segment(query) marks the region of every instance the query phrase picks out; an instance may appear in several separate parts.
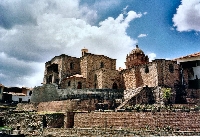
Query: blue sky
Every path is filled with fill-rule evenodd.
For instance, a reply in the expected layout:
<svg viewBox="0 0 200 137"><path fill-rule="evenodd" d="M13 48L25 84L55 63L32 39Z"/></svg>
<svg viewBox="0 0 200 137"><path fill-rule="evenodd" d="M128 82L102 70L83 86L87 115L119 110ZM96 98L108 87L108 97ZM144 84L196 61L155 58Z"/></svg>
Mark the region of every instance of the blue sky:
<svg viewBox="0 0 200 137"><path fill-rule="evenodd" d="M52 0L1 0L0 3L0 41L1 45L0 52L0 83L6 86L22 86L31 87L38 86L43 81L44 69L44 64L52 58L61 54L66 54L71 56L80 57L82 48L88 48L90 53L101 54L117 59L117 67L125 67L124 64L126 55L134 49L136 44L148 55L150 59L172 59L194 53L200 52L200 0L123 0Z"/></svg>
<svg viewBox="0 0 200 137"><path fill-rule="evenodd" d="M174 26L173 18L176 13L176 9L181 5L181 0L167 0L163 1L159 0L144 0L140 1L136 0L128 0L120 3L120 4L107 9L102 12L100 8L98 12L101 12L100 17L98 21L103 20L110 16L116 18L123 11L118 9L123 9L127 6L126 11L132 10L138 13L147 13L139 19L134 20L130 22L129 27L126 32L131 37L135 39L136 38L140 47L141 48L148 53L154 52L157 58L168 58L172 59L178 57L183 56L194 53L200 51L200 41L199 30L188 30L181 32L176 30L176 26ZM91 5L95 3L95 1L88 3L86 0L82 2L86 4ZM137 37L141 34L145 34L148 35L140 38ZM199 2L198 0L195 1Z"/></svg>

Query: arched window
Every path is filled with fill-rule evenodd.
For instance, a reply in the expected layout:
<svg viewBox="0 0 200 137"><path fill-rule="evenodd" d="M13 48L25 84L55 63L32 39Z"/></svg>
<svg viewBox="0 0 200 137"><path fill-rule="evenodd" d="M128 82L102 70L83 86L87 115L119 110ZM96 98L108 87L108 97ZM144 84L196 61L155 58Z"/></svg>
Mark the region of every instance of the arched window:
<svg viewBox="0 0 200 137"><path fill-rule="evenodd" d="M71 81L69 81L68 84L68 86L71 86Z"/></svg>
<svg viewBox="0 0 200 137"><path fill-rule="evenodd" d="M82 54L82 56L84 56L86 52L87 51L83 51Z"/></svg>
<svg viewBox="0 0 200 137"><path fill-rule="evenodd" d="M77 89L82 89L82 84L83 83L79 82L78 83Z"/></svg>
<svg viewBox="0 0 200 137"><path fill-rule="evenodd" d="M149 68L146 64L145 69L145 73L149 73Z"/></svg>
<svg viewBox="0 0 200 137"><path fill-rule="evenodd" d="M174 68L173 64L169 64L169 70L172 74L174 72Z"/></svg>
<svg viewBox="0 0 200 137"><path fill-rule="evenodd" d="M113 89L118 89L117 83L114 82L112 88Z"/></svg>
<svg viewBox="0 0 200 137"><path fill-rule="evenodd" d="M70 68L71 70L74 69L74 63L72 61L70 64Z"/></svg>
<svg viewBox="0 0 200 137"><path fill-rule="evenodd" d="M102 62L101 61L100 68L104 68L104 63Z"/></svg>

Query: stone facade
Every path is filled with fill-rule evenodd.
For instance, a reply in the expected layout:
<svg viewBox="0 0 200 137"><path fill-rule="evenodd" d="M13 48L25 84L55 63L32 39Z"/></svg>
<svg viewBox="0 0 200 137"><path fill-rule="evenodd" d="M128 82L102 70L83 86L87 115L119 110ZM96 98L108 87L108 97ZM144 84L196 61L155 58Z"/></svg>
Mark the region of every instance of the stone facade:
<svg viewBox="0 0 200 137"><path fill-rule="evenodd" d="M188 89L187 85L191 85L190 71L187 62L180 65L174 60L156 59L150 62L148 57L137 45L126 58L126 69L116 70L116 59L112 59L106 56L102 55L97 55L88 53L88 49L82 49L82 57L78 58L72 57L66 55L62 55L54 57L51 61L47 62L45 67L44 84L51 83L58 83L58 88L71 90L72 89L115 89L130 90L135 89L139 87L150 87L154 88L158 87L171 88L174 95L180 96L180 95L185 97L176 98L176 100L179 100L178 103L185 103L184 98L186 98L182 91L186 92L190 92L192 90L186 90ZM198 71L196 71L199 67L195 67L195 74L199 75ZM195 79L191 81L194 83L200 80L192 78ZM194 66L194 63L198 64L198 61L193 61L192 63ZM186 66L188 67L181 68L181 66ZM199 98L199 93L197 93L197 97ZM156 97L155 100L159 100ZM189 61L189 66L191 63ZM185 86L185 88L182 87Z"/></svg>
<svg viewBox="0 0 200 137"><path fill-rule="evenodd" d="M102 80L107 76L108 78L108 72L109 70L109 74L113 74L116 76L113 77L117 77L116 75L119 75L119 73L116 69L116 59L112 59L106 56L102 55L95 55L90 53L89 54L87 49L82 49L82 57L78 58L68 56L63 54L59 56L54 57L51 61L46 62L45 67L44 77L43 84L55 83L59 85L61 89L62 88L84 89L85 88L101 88L99 89L106 88L111 88L113 83L102 84ZM101 76L97 79L94 78L97 74ZM103 73L99 72L103 69L104 70L103 72L107 71L107 73ZM107 82L113 82L113 80L109 81Z"/></svg>
<svg viewBox="0 0 200 137"><path fill-rule="evenodd" d="M86 87L86 78L85 78L81 75L76 74L76 75L71 76L66 78L62 80L60 86L61 84L60 88L63 89L85 89Z"/></svg>
<svg viewBox="0 0 200 137"><path fill-rule="evenodd" d="M178 67L179 67L175 62L168 60L158 59L144 65L135 66L129 69L123 70L122 73L124 79L125 87L123 88L128 89L133 89L138 87L142 87L146 86L151 87L161 86L174 87L174 83L177 81L179 81L179 72ZM172 68L169 67L171 66ZM174 70L169 70L172 69Z"/></svg>
<svg viewBox="0 0 200 137"><path fill-rule="evenodd" d="M44 79L43 82L44 84L55 83L59 84L62 80L63 79L69 76L75 75L76 74L80 74L80 62L79 58L73 57L63 54L59 56L55 56L51 61L46 62L45 65Z"/></svg>
<svg viewBox="0 0 200 137"><path fill-rule="evenodd" d="M82 74L85 79L86 77L86 88L95 88L94 75L96 70L97 71L101 69L112 71L115 71L116 69L116 60L102 55L96 55L88 53L84 55L81 59L81 64L80 62L81 70L81 74ZM103 88L107 88L105 87L100 87ZM102 82L104 81L100 81L98 82ZM95 80L100 80L98 79L97 79Z"/></svg>
<svg viewBox="0 0 200 137"><path fill-rule="evenodd" d="M102 55L97 55L89 53L87 49L82 49L82 57L78 58L72 57L65 55L56 56L50 61L45 64L44 84L51 83L57 83L61 89L83 89L87 88L92 89L134 89L138 87L142 87L147 86L151 87L162 86L173 87L175 82L179 79L179 66L173 61L169 60L159 59L149 62L148 56L145 55L143 51L136 45L136 49L132 50L130 54L127 56L125 64L127 69L121 70L116 70L116 59L112 59L106 56Z"/></svg>
<svg viewBox="0 0 200 137"><path fill-rule="evenodd" d="M91 78L94 84L94 88L99 89L104 89L102 88L111 89L123 89L123 87L121 83L122 83L121 76L118 70L112 70L103 68L101 69L100 69L94 72L91 76Z"/></svg>

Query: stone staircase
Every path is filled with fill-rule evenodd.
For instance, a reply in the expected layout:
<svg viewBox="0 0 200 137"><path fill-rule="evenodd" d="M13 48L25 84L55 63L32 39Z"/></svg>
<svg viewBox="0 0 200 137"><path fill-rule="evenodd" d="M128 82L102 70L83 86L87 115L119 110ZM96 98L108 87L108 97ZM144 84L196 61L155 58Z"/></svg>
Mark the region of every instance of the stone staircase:
<svg viewBox="0 0 200 137"><path fill-rule="evenodd" d="M143 87L138 87L138 88L131 90L126 90L124 95L125 101L121 103L123 104L119 104L121 105L117 107L115 111L116 111L124 107L129 101L131 99L135 96L139 94L143 89Z"/></svg>

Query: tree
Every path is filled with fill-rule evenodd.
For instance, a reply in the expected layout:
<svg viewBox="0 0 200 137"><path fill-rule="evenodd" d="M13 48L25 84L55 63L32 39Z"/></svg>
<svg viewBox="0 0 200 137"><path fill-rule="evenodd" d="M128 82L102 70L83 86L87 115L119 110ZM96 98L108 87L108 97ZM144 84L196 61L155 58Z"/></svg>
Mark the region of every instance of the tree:
<svg viewBox="0 0 200 137"><path fill-rule="evenodd" d="M172 92L171 94L171 88L164 88L162 89L163 95L163 96L165 104L166 105L170 104L170 100Z"/></svg>

